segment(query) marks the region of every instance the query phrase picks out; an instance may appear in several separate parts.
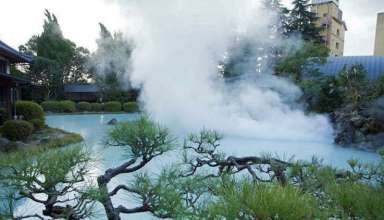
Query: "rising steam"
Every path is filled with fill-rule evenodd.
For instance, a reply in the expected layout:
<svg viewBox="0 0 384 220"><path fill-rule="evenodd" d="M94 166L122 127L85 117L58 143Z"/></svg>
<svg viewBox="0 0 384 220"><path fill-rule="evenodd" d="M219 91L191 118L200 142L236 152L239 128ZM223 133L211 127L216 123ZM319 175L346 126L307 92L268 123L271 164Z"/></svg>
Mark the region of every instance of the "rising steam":
<svg viewBox="0 0 384 220"><path fill-rule="evenodd" d="M271 26L275 21L275 14L264 9L258 0L134 0L130 1L118 1L129 24L127 33L135 37L136 49L132 55L134 70L130 77L134 84L142 87L141 100L147 112L155 119L178 131L187 132L196 131L205 128L214 129L226 134L254 138L286 140L330 141L332 130L326 118L318 115L309 116L297 108L296 102L301 93L297 87L286 80L273 76L270 68L256 68L254 64L244 65L239 70L249 76L228 84L218 76L218 65L235 41L242 38L252 41L253 45L264 45L263 54L267 54L266 48L286 44L289 40L283 40L278 36L271 34ZM260 54L260 46L249 47L254 51L254 57L249 61L268 61L268 56Z"/></svg>

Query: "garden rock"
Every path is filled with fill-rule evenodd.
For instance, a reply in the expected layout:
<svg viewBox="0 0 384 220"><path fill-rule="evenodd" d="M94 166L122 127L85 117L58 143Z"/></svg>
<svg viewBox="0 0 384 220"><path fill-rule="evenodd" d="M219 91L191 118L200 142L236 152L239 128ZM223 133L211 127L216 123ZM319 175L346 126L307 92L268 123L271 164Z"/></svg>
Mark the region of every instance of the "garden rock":
<svg viewBox="0 0 384 220"><path fill-rule="evenodd" d="M15 145L17 149L22 150L23 150L29 147L29 145L24 143L20 141L16 141L18 142L15 142Z"/></svg>
<svg viewBox="0 0 384 220"><path fill-rule="evenodd" d="M384 123L384 97L380 97L380 98L373 102L371 106L370 106L368 110L369 114L370 117L375 121L382 123Z"/></svg>
<svg viewBox="0 0 384 220"><path fill-rule="evenodd" d="M380 133L375 135L371 135L367 136L367 139L371 144L374 149L379 149L384 147L384 132L382 133Z"/></svg>
<svg viewBox="0 0 384 220"><path fill-rule="evenodd" d="M9 145L10 145L11 141L8 140L8 139L1 137L0 138L0 151L5 151L7 150Z"/></svg>
<svg viewBox="0 0 384 220"><path fill-rule="evenodd" d="M116 125L118 123L117 119L113 119L111 120L106 124L111 125Z"/></svg>

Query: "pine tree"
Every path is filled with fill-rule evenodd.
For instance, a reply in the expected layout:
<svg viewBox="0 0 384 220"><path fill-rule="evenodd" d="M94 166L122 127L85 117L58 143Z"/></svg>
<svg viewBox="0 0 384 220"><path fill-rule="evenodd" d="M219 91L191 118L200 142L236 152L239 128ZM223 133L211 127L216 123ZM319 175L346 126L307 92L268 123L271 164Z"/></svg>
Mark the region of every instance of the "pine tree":
<svg viewBox="0 0 384 220"><path fill-rule="evenodd" d="M320 35L321 28L317 27L315 23L318 19L315 13L311 12L309 9L309 0L294 0L292 3L294 7L293 8L290 13L290 19L288 27L288 34L301 34L302 38L306 41L312 41L316 43L320 43L323 41Z"/></svg>
<svg viewBox="0 0 384 220"><path fill-rule="evenodd" d="M277 20L272 25L271 29L275 32L282 35L286 35L288 30L288 20L289 10L281 4L281 0L264 0L264 8L267 10L274 12L277 16Z"/></svg>

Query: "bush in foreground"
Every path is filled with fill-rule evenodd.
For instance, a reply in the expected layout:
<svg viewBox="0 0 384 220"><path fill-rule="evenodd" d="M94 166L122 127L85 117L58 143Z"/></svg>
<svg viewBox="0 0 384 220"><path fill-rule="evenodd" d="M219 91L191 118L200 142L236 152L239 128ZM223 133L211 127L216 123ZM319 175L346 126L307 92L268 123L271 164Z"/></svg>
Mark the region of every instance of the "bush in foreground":
<svg viewBox="0 0 384 220"><path fill-rule="evenodd" d="M10 120L5 122L1 129L2 135L12 141L20 141L25 140L33 133L34 127L32 123L22 120Z"/></svg>
<svg viewBox="0 0 384 220"><path fill-rule="evenodd" d="M30 122L32 124L33 124L34 129L37 130L41 130L46 127L45 120L43 119L34 119L27 121Z"/></svg>
<svg viewBox="0 0 384 220"><path fill-rule="evenodd" d="M123 108L124 111L128 113L132 113L139 112L140 110L138 104L135 102L126 102L128 103L124 103Z"/></svg>
<svg viewBox="0 0 384 220"><path fill-rule="evenodd" d="M87 112L91 111L92 107L90 103L88 102L80 102L78 103L77 103L76 107L79 112Z"/></svg>
<svg viewBox="0 0 384 220"><path fill-rule="evenodd" d="M23 117L24 120L29 121L34 119L38 119L43 120L44 118L44 111L42 107L36 103L31 101L17 101L16 104L16 114Z"/></svg>
<svg viewBox="0 0 384 220"><path fill-rule="evenodd" d="M122 110L122 106L120 102L115 101L111 101L111 102L104 103L103 110L106 112L120 112Z"/></svg>

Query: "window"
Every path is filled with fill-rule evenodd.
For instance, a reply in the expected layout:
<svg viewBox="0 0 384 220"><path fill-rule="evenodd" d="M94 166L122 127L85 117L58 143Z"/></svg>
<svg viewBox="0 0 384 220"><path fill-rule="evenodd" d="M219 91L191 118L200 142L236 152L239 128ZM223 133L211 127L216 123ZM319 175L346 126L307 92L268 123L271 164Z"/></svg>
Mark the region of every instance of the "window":
<svg viewBox="0 0 384 220"><path fill-rule="evenodd" d="M337 29L337 36L340 36L340 31L341 30Z"/></svg>
<svg viewBox="0 0 384 220"><path fill-rule="evenodd" d="M327 17L327 15L329 14L325 13L324 12L323 17Z"/></svg>
<svg viewBox="0 0 384 220"><path fill-rule="evenodd" d="M7 73L7 62L3 60L0 60L0 73Z"/></svg>
<svg viewBox="0 0 384 220"><path fill-rule="evenodd" d="M339 49L340 46L338 42L336 42L336 49Z"/></svg>

